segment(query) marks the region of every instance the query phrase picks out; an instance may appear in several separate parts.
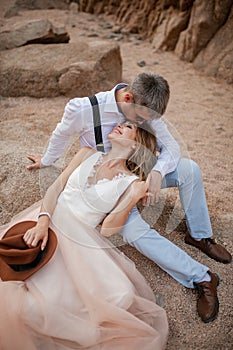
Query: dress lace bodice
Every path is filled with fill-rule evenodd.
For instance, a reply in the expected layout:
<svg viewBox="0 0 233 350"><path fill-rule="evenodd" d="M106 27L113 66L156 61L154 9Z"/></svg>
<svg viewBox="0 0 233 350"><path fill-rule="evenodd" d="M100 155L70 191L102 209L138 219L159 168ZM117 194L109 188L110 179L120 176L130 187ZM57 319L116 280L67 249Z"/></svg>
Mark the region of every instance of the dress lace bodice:
<svg viewBox="0 0 233 350"><path fill-rule="evenodd" d="M111 180L104 178L94 184L90 184L88 181L94 174L96 165L102 161L102 152L96 152L88 158L77 168L74 171L71 175L64 190L58 200L58 205L64 205L69 207L74 215L92 227L96 227L111 210L113 209L120 197L131 183L133 181L138 178L137 176L120 173Z"/></svg>
<svg viewBox="0 0 233 350"><path fill-rule="evenodd" d="M95 177L96 173L96 168L103 163L103 153L100 153L98 159L97 157L97 161L95 162L90 170L89 174L87 178L86 185L86 187L91 187L93 184L94 183L90 181ZM124 173L120 172L122 173L119 173L112 178L112 180L107 179L109 178L103 177L103 178L98 180L97 182L98 184L102 182L113 181L118 179L121 178L128 176L128 174Z"/></svg>

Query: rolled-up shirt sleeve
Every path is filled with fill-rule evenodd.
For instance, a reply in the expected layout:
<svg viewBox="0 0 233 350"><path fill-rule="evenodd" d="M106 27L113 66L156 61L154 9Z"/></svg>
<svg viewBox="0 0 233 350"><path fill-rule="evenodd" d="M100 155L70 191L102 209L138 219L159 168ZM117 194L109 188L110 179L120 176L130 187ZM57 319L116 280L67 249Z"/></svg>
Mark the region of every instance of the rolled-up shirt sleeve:
<svg viewBox="0 0 233 350"><path fill-rule="evenodd" d="M179 145L169 131L166 124L162 119L161 119L151 121L151 125L154 130L156 134L159 154L155 165L152 170L159 171L163 178L167 174L175 170L177 166L178 162L180 158L180 149Z"/></svg>
<svg viewBox="0 0 233 350"><path fill-rule="evenodd" d="M41 161L44 166L48 166L58 159L64 151L66 147L71 136L78 131L77 125L79 124L77 118L79 118L79 112L81 116L81 105L78 100L78 97L69 101L65 107L63 116L61 121L57 125L51 136L48 146L44 155ZM80 122L81 125L81 119Z"/></svg>

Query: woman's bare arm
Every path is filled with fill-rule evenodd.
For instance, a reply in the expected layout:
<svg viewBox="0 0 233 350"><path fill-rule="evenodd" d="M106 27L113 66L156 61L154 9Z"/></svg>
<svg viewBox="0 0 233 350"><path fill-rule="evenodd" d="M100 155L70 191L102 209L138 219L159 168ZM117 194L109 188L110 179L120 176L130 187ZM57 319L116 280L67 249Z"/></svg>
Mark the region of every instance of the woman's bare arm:
<svg viewBox="0 0 233 350"><path fill-rule="evenodd" d="M118 203L114 209L107 216L104 220L101 227L100 233L104 236L108 237L114 234L119 232L126 222L132 209L140 199L148 195L147 190L149 185L144 181L134 181L128 188L125 192L121 197Z"/></svg>
<svg viewBox="0 0 233 350"><path fill-rule="evenodd" d="M85 159L92 154L92 153L96 151L88 147L82 147L79 151L74 157L66 168L50 187L48 189L42 201L42 206L41 204L40 212L46 212L52 215L54 210L56 206L57 200L60 194L63 190L69 178L72 173L83 161ZM43 250L46 245L48 237L48 229L50 221L50 217L45 215L38 218L38 221L36 226L26 232L24 236L24 240L27 245L31 247L36 247L38 243L41 239L42 241L41 249Z"/></svg>

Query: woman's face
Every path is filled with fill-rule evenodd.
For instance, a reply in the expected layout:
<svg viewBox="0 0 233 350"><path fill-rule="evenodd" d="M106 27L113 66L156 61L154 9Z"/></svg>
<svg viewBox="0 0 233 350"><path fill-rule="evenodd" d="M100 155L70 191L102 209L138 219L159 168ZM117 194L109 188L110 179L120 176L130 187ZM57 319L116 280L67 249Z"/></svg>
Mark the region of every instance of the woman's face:
<svg viewBox="0 0 233 350"><path fill-rule="evenodd" d="M112 140L131 140L135 141L136 139L136 137L137 125L129 121L127 121L127 122L119 124L115 127L109 135L109 139Z"/></svg>

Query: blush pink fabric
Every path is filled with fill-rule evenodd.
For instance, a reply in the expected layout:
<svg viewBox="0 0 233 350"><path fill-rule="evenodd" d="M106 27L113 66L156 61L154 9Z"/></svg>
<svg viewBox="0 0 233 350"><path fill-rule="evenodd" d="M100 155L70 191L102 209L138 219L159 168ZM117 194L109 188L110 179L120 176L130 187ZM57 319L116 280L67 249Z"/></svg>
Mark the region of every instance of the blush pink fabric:
<svg viewBox="0 0 233 350"><path fill-rule="evenodd" d="M101 181L98 185L86 186L89 170L98 159L98 154L87 159L84 165L76 169L70 178L64 190L58 199L56 208L52 216L51 229L56 233L58 240L57 250L47 264L25 281L0 282L0 339L1 347L5 350L19 349L30 350L62 350L71 349L94 350L160 350L165 349L168 335L168 324L165 310L156 305L153 292L137 269L132 261L110 243L108 239L103 238L95 228L99 217L99 223L115 204L117 200L135 178L134 176L121 176L111 181ZM36 204L16 216L11 223L2 227L0 232L2 236L7 229L16 222L35 219L39 211L40 203Z"/></svg>

